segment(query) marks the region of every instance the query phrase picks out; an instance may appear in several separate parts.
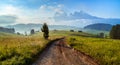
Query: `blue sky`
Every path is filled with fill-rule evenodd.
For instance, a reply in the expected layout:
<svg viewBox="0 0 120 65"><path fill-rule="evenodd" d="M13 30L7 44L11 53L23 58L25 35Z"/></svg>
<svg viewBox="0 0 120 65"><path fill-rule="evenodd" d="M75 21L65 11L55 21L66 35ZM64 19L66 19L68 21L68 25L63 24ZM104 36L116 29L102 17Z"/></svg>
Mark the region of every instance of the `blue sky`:
<svg viewBox="0 0 120 65"><path fill-rule="evenodd" d="M52 23L49 21L54 21L52 17L53 17L56 12L63 13L68 13L66 14L72 13L76 11L81 11L81 10L86 12L92 15L104 18L120 18L120 6L119 8L120 4L119 5L120 1L120 0L0 0L0 16L6 15L9 16L7 15L14 17L12 16L16 16L13 18L16 18L16 23L43 23L43 21L47 21L48 23ZM51 22L54 23L56 22Z"/></svg>
<svg viewBox="0 0 120 65"><path fill-rule="evenodd" d="M19 7L23 7L27 9L36 9L43 5L54 6L58 5L56 4L60 4L64 5L64 10L70 12L78 11L82 10L97 16L108 18L110 17L113 18L120 18L119 11L120 13L120 7L119 9L120 3L119 5L120 1L120 0L0 0L0 5L11 5Z"/></svg>

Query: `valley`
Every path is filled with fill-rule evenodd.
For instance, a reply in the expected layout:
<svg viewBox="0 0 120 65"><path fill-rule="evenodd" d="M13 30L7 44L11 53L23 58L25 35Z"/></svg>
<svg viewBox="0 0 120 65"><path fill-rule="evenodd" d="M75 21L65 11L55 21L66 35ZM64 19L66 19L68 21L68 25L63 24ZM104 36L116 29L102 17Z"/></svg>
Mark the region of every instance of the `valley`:
<svg viewBox="0 0 120 65"><path fill-rule="evenodd" d="M50 31L50 35L49 40L46 40L42 38L42 34L43 33L39 32L33 35L28 36L12 34L4 33L4 35L3 37L3 33L1 33L0 38L0 54L0 64L3 65L9 64L10 65L14 64L16 65L20 64L21 65L28 65L35 62L41 53L41 51L45 48L46 44L52 40L57 39L55 38L60 38L65 36L66 38L65 42L69 44L68 45L75 49L88 55L94 59L101 65L113 65L111 64L119 65L119 62L118 62L120 59L119 60L120 55L119 53L120 47L119 49L120 43L119 45L120 41L118 40L109 39L101 38L96 38L96 35L94 35L82 32L77 32L61 31Z"/></svg>

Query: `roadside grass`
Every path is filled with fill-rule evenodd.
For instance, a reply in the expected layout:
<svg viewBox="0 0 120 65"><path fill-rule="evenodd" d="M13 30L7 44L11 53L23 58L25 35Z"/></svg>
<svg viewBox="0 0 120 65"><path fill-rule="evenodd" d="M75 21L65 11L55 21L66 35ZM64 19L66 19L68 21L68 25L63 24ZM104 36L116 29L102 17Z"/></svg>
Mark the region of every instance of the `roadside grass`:
<svg viewBox="0 0 120 65"><path fill-rule="evenodd" d="M36 58L34 57L39 53L40 53L45 46L50 40L46 40L44 39L40 36L33 36L35 35L28 36L24 36L11 34L5 33L0 33L1 34L0 37L0 65L28 65L32 63Z"/></svg>
<svg viewBox="0 0 120 65"><path fill-rule="evenodd" d="M87 38L89 37L74 36L71 37L70 35L67 39L67 43L69 43L72 47L85 53L88 55L92 56L92 57L98 61L99 61L100 65L120 65L120 40L107 39L97 38L89 38L91 37Z"/></svg>
<svg viewBox="0 0 120 65"><path fill-rule="evenodd" d="M61 31L52 31L51 33L55 35L56 36L60 35L62 36L66 36L66 41L69 45L78 50L85 53L85 54L89 55L99 62L100 64L101 65L120 65L120 40L111 39L107 38L97 38L96 35L94 35L82 32L77 32Z"/></svg>
<svg viewBox="0 0 120 65"><path fill-rule="evenodd" d="M36 56L43 50L47 43L51 41L52 40L57 39L55 38L60 38L69 34L69 32L63 31L54 32L56 31L50 31L50 35L49 40L45 40L42 35L44 34L41 33L37 33L33 35L26 36L22 35L11 34L7 33L0 33L0 65L28 65L32 63L33 63L34 60L36 60L35 56ZM62 33L67 33L65 34Z"/></svg>

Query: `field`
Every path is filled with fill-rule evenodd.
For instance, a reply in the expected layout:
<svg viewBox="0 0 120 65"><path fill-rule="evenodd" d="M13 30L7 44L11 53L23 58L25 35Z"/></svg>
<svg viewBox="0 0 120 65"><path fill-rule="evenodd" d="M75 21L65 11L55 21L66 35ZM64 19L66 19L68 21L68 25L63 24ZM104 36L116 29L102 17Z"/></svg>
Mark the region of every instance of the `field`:
<svg viewBox="0 0 120 65"><path fill-rule="evenodd" d="M17 35L5 33L0 33L0 65L28 65L32 63L36 58L34 57L38 56L36 55L40 53L45 46L50 40L47 40L43 39L41 35L43 34L36 35L26 36L21 35Z"/></svg>
<svg viewBox="0 0 120 65"><path fill-rule="evenodd" d="M56 38L64 37L64 36L66 37L66 41L68 44L76 49L81 51L88 55L92 56L95 59L102 65L120 65L120 51L119 53L120 47L120 40L107 39L103 38L97 38L95 37L97 36L86 33L78 32L60 31L50 31L50 36L49 40L44 40L41 33L37 33L33 35L27 36L11 34L4 33L0 33L1 34L0 37L0 65L28 65L35 61L36 59L36 57L42 50L48 42Z"/></svg>
<svg viewBox="0 0 120 65"><path fill-rule="evenodd" d="M67 40L67 41L70 45L76 49L81 51L87 54L88 55L92 56L92 57L98 61L100 61L98 62L102 65L120 65L120 61L119 63L120 59L120 51L119 53L120 47L120 40L107 39L95 38L88 37L74 36L69 36Z"/></svg>
<svg viewBox="0 0 120 65"><path fill-rule="evenodd" d="M62 32L64 31L60 32L57 32L57 33L51 32L57 35L58 34L58 35L61 34L65 34L63 35L67 37L66 42L70 44L69 45L76 49L81 51L88 55L92 56L92 57L100 63L100 65L120 65L120 40L109 39L101 38L96 38L95 35L88 34L86 33L70 32L64 32L66 31Z"/></svg>

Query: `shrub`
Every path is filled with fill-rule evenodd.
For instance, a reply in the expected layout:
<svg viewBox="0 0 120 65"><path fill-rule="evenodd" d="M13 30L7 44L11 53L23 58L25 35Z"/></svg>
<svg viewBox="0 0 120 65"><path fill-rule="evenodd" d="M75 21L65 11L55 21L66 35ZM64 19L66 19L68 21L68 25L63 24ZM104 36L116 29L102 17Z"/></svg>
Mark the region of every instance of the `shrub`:
<svg viewBox="0 0 120 65"><path fill-rule="evenodd" d="M35 33L34 29L32 29L30 33L33 34Z"/></svg>
<svg viewBox="0 0 120 65"><path fill-rule="evenodd" d="M83 32L80 30L78 30L78 32Z"/></svg>
<svg viewBox="0 0 120 65"><path fill-rule="evenodd" d="M74 32L74 30L70 30L70 32Z"/></svg>
<svg viewBox="0 0 120 65"><path fill-rule="evenodd" d="M20 35L19 31L18 33L17 31L17 35Z"/></svg>

